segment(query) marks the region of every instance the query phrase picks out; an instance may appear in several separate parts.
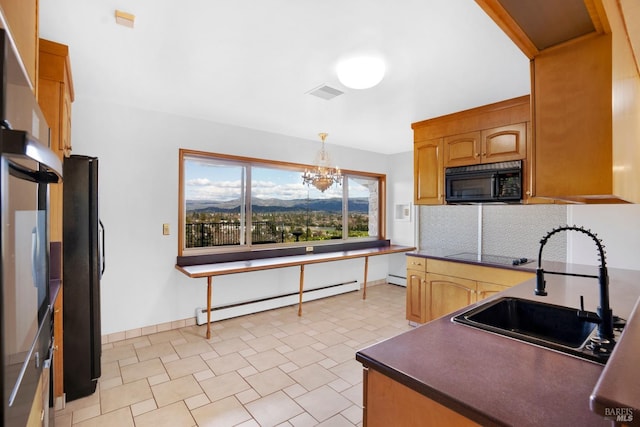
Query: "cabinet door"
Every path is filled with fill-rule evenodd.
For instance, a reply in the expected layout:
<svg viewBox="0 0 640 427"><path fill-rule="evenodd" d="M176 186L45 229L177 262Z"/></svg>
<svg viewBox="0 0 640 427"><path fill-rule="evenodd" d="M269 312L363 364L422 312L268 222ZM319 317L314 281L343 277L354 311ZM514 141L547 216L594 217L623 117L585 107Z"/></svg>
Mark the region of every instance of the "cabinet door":
<svg viewBox="0 0 640 427"><path fill-rule="evenodd" d="M0 0L0 8L8 26L10 29L21 58L25 66L30 81L34 89L37 87L38 51L38 0Z"/></svg>
<svg viewBox="0 0 640 427"><path fill-rule="evenodd" d="M482 142L481 163L487 163L505 161L518 160L526 158L526 123L521 123L485 130L481 134Z"/></svg>
<svg viewBox="0 0 640 427"><path fill-rule="evenodd" d="M443 191L443 181L444 175L442 149L442 138L414 143L414 202L417 204L424 204L428 205L443 204L444 200Z"/></svg>
<svg viewBox="0 0 640 427"><path fill-rule="evenodd" d="M444 167L452 167L476 164L480 162L481 132L470 132L464 134L449 136L444 138Z"/></svg>
<svg viewBox="0 0 640 427"><path fill-rule="evenodd" d="M54 304L54 345L53 374L53 395L54 399L63 396L64 392L64 366L62 346L63 340L63 288L61 287Z"/></svg>
<svg viewBox="0 0 640 427"><path fill-rule="evenodd" d="M407 270L406 310L406 317L408 321L419 323L424 323L428 320L427 309L427 286L424 272L416 270Z"/></svg>
<svg viewBox="0 0 640 427"><path fill-rule="evenodd" d="M50 135L50 144L52 149L57 153L62 149L60 138L59 126L61 113L60 106L63 105L62 93L59 82L49 79L41 79L39 81L38 102L40 107L51 130Z"/></svg>
<svg viewBox="0 0 640 427"><path fill-rule="evenodd" d="M71 97L68 85L63 83L62 83L60 89L62 93L62 99L60 123L60 145L59 149L62 150L64 157L70 157L72 148L71 143Z"/></svg>
<svg viewBox="0 0 640 427"><path fill-rule="evenodd" d="M612 131L612 47L610 34L589 38L541 53L533 61L534 129L534 196L583 201L582 197L606 196L613 194Z"/></svg>
<svg viewBox="0 0 640 427"><path fill-rule="evenodd" d="M476 299L476 291L477 285L476 281L454 277L435 274L431 273L427 273L427 285L430 290L430 320L443 316L473 303Z"/></svg>
<svg viewBox="0 0 640 427"><path fill-rule="evenodd" d="M477 282L477 291L476 296L477 296L476 300L479 301L496 294L510 288L508 286L491 283L485 282Z"/></svg>
<svg viewBox="0 0 640 427"><path fill-rule="evenodd" d="M412 426L437 426L458 427L479 426L475 422L433 400L428 398L372 368L366 369L363 384L363 425L369 427Z"/></svg>

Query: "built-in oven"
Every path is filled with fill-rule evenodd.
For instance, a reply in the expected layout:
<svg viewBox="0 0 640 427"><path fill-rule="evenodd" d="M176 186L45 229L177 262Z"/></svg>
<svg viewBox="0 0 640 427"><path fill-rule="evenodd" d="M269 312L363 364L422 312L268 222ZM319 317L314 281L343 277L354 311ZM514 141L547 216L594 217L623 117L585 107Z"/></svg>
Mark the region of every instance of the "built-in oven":
<svg viewBox="0 0 640 427"><path fill-rule="evenodd" d="M51 297L57 290L50 290L49 265L49 186L61 179L61 162L48 147L49 131L16 53L15 47L8 34L0 29L0 63L3 77L0 93L1 106L0 129L0 303L0 354L2 358L1 377L2 419L0 423L5 426L26 426L30 415L38 420L46 415L47 405L43 405L42 414L31 414L32 404L41 400L46 394L42 387L49 382L42 376L48 374L47 366L51 356L52 330Z"/></svg>
<svg viewBox="0 0 640 427"><path fill-rule="evenodd" d="M491 202L516 203L522 201L522 160L454 167L445 169L445 202L450 203L484 203Z"/></svg>

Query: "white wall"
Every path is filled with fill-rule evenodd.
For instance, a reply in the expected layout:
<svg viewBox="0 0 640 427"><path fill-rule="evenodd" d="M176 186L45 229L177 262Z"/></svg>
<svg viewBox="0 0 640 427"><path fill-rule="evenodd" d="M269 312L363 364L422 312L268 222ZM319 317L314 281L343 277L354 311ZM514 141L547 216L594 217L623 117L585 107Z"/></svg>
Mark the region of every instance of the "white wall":
<svg viewBox="0 0 640 427"><path fill-rule="evenodd" d="M393 236L394 243L404 245L414 245L416 217L413 202L413 152L407 152L389 156L388 197L388 212L389 216L388 229L389 235ZM410 216L409 220L399 220L395 218L395 209L397 205L404 205L407 204L410 206Z"/></svg>
<svg viewBox="0 0 640 427"><path fill-rule="evenodd" d="M99 157L100 216L106 227L106 271L102 281L102 333L107 334L193 317L196 307L206 305L206 279L188 279L174 268L177 254L178 204L178 148L185 148L244 156L312 164L319 143L241 128L104 103L78 96L73 105L73 122L72 137L74 153ZM213 305L220 305L297 290L299 271L296 267L262 272L240 274L214 278ZM331 268L305 268L305 285L309 288L318 285L338 283L344 280L363 280L363 259L338 262ZM388 156L328 145L332 157L342 168L388 174ZM372 281L387 278L388 256L370 258L368 279ZM162 235L162 223L170 223L170 236Z"/></svg>
<svg viewBox="0 0 640 427"><path fill-rule="evenodd" d="M576 205L568 206L567 215L567 224L582 226L596 233L605 246L607 266L612 267L640 270L640 205L636 204L627 205ZM586 236L576 233L572 233L568 240L567 257L567 262L590 265L599 265L595 243Z"/></svg>
<svg viewBox="0 0 640 427"><path fill-rule="evenodd" d="M387 235L391 237L393 243L409 246L415 246L415 238L417 222L416 208L413 204L413 152L407 152L389 156L389 172L387 185L388 189L387 202L388 223ZM399 278L406 277L406 265L405 254L389 255L389 273ZM397 219L396 214L396 210L399 205L409 205L410 215L408 219ZM398 283L398 279L393 283Z"/></svg>

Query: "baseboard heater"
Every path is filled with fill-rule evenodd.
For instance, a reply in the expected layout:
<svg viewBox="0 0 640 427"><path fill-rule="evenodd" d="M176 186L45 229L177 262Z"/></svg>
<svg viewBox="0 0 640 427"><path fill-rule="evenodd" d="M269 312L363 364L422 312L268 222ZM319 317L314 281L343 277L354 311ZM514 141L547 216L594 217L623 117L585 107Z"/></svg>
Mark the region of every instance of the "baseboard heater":
<svg viewBox="0 0 640 427"><path fill-rule="evenodd" d="M271 297L218 307L211 308L211 321L222 320L273 309L298 304L299 300L299 292L293 292L288 294ZM360 283L356 280L330 285L303 291L303 302L324 298L336 295L360 290ZM197 325L202 325L207 323L207 311L205 307L198 307L196 310L196 321Z"/></svg>
<svg viewBox="0 0 640 427"><path fill-rule="evenodd" d="M406 277L398 275L392 274L388 274L387 278L387 282L391 284L402 286L406 287Z"/></svg>

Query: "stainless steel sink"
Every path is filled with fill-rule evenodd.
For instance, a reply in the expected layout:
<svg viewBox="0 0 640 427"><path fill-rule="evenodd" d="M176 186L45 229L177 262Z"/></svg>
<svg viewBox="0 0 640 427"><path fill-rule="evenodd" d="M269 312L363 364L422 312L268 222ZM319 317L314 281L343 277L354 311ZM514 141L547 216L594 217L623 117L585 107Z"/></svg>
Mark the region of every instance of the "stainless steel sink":
<svg viewBox="0 0 640 427"><path fill-rule="evenodd" d="M566 307L543 303L535 301L510 297L502 297L478 306L452 318L452 321L548 348L578 357L605 364L609 354L601 354L590 345L590 339L597 334L597 324L582 316L578 316L578 310Z"/></svg>

